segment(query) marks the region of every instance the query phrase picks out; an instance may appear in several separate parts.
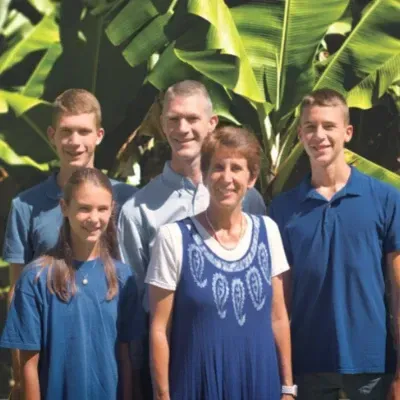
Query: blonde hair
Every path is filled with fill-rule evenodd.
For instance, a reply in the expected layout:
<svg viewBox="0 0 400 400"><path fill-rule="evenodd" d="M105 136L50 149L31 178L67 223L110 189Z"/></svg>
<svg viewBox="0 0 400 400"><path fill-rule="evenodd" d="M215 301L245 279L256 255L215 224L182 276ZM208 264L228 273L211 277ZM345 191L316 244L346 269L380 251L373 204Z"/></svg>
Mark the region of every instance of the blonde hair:
<svg viewBox="0 0 400 400"><path fill-rule="evenodd" d="M96 127L101 128L101 107L99 102L93 94L84 89L68 89L58 96L53 103L52 124L53 128L55 128L59 122L60 116L65 114L78 115L87 113L89 114L93 113L95 118Z"/></svg>
<svg viewBox="0 0 400 400"><path fill-rule="evenodd" d="M345 124L349 124L350 118L349 113L349 109L346 100L343 95L333 89L323 88L314 91L304 97L300 105L300 120L306 108L314 106L327 107L335 107L339 106L342 107L344 114L344 118Z"/></svg>

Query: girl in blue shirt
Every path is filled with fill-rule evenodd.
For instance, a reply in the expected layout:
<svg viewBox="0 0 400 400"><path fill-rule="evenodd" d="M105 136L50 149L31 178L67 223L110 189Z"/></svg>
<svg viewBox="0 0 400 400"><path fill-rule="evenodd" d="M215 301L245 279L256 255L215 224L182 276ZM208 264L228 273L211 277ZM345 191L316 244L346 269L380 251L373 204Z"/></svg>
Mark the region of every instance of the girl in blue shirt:
<svg viewBox="0 0 400 400"><path fill-rule="evenodd" d="M22 385L26 399L105 400L132 398L131 370L128 348L128 342L140 337L142 320L136 285L129 266L117 261L119 257L114 220L114 204L110 180L97 169L84 168L76 171L65 186L63 198L60 202L64 218L57 246L51 251L25 267L18 282L0 343L1 347L20 349Z"/></svg>

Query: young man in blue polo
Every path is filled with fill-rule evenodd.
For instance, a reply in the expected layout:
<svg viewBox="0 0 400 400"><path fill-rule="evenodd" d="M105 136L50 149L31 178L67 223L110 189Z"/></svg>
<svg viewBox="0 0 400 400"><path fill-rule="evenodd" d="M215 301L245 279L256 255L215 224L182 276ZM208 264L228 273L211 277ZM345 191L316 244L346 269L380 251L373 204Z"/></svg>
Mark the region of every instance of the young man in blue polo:
<svg viewBox="0 0 400 400"><path fill-rule="evenodd" d="M390 322L386 294L386 284L390 282L391 299L395 305L392 310L396 343L400 341L400 305L399 301L400 275L400 193L397 189L361 173L345 163L344 146L352 138L353 128L349 122L349 111L344 98L334 90L320 89L303 98L298 134L310 160L312 174L294 189L279 196L272 202L270 214L280 227L291 271L290 309L294 372L297 378L299 400L337 400L342 389L351 400L400 399L400 365L390 330Z"/></svg>
<svg viewBox="0 0 400 400"><path fill-rule="evenodd" d="M101 110L99 102L94 95L84 89L69 89L57 97L53 105L52 123L48 130L49 139L54 146L60 159L60 168L58 173L52 175L45 181L23 192L13 199L9 215L4 242L3 255L4 260L10 263L10 284L9 301L11 301L16 281L19 277L24 266L42 254L56 245L63 217L59 203L63 187L73 172L77 169L83 167L94 167L95 148L101 143L105 132L101 126ZM121 205L137 191L134 187L111 179L117 206ZM13 353L13 363L14 377L17 385L13 393L17 399L19 375L18 360L17 353Z"/></svg>

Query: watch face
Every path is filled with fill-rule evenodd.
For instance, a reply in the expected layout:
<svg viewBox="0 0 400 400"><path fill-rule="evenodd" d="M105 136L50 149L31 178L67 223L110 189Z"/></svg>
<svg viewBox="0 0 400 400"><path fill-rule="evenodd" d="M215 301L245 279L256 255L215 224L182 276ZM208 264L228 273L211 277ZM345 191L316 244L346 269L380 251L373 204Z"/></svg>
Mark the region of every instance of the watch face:
<svg viewBox="0 0 400 400"><path fill-rule="evenodd" d="M297 384L292 386L282 386L282 390L281 393L283 394L287 394L295 396L297 396L298 390Z"/></svg>

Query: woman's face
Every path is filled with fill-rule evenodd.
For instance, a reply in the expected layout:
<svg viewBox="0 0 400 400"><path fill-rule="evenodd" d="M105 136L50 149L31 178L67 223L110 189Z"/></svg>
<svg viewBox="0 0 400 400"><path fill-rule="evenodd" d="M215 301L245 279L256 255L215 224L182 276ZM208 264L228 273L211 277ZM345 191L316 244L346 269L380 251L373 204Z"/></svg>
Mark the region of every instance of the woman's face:
<svg viewBox="0 0 400 400"><path fill-rule="evenodd" d="M247 159L238 152L233 149L225 147L220 147L214 154L211 160L205 183L209 190L211 202L216 204L220 207L235 208L241 206L241 202L248 189L254 186L257 177L252 178L248 167Z"/></svg>
<svg viewBox="0 0 400 400"><path fill-rule="evenodd" d="M70 203L68 205L61 199L61 206L64 217L68 218L70 225L72 237L77 240L83 243L97 243L103 233L107 228L111 216L113 203L112 195L104 188L88 182L81 185L74 190L72 196Z"/></svg>

